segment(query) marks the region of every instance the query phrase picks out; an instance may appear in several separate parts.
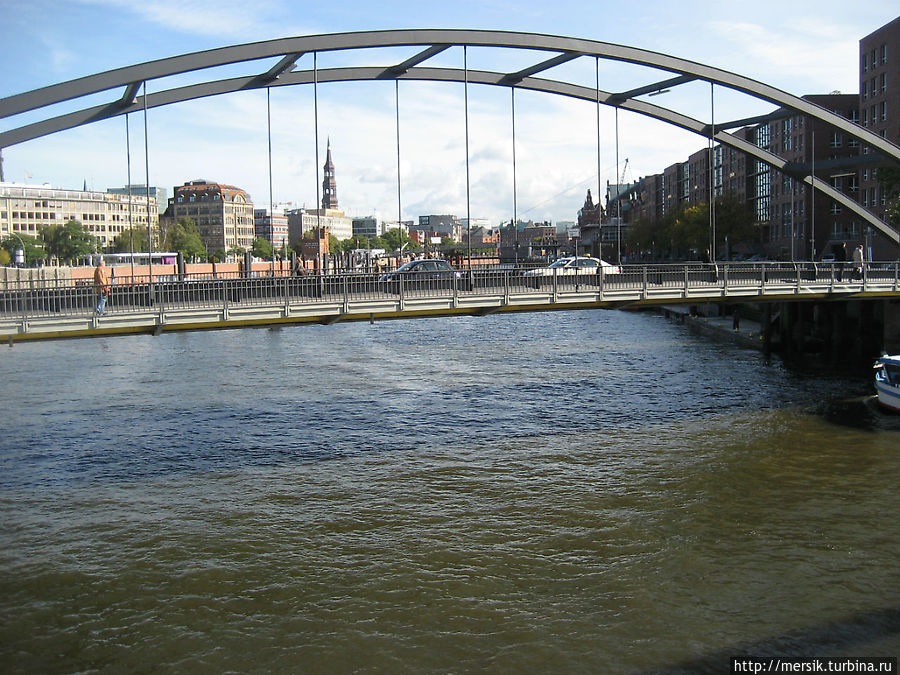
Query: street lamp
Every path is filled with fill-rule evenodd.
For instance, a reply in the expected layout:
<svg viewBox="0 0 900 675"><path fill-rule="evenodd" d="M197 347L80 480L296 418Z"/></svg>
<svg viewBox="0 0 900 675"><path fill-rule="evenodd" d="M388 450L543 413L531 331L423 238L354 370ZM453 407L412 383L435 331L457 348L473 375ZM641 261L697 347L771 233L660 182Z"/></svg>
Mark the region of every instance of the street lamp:
<svg viewBox="0 0 900 675"><path fill-rule="evenodd" d="M20 236L10 231L9 235L15 237L19 242L20 246L13 251L14 257L14 263L16 267L23 266L25 265L25 250L24 243Z"/></svg>

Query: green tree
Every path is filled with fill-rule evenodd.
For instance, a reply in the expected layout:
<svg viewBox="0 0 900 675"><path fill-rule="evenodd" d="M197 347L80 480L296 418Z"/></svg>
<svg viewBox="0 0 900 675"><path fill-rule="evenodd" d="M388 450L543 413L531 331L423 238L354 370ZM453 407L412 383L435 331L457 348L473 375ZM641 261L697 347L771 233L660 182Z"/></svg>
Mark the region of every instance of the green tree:
<svg viewBox="0 0 900 675"><path fill-rule="evenodd" d="M148 241L146 228L136 227L132 227L118 234L113 241L113 250L120 253L131 252L133 247L134 252L144 252L148 250L147 240Z"/></svg>
<svg viewBox="0 0 900 675"><path fill-rule="evenodd" d="M659 223L649 220L640 220L634 223L628 225L626 237L626 244L628 248L637 251L647 251L656 249L657 238L660 234L660 230Z"/></svg>
<svg viewBox="0 0 900 675"><path fill-rule="evenodd" d="M181 252L186 260L205 257L206 249L194 222L191 218L181 218L168 229L165 244L166 251Z"/></svg>
<svg viewBox="0 0 900 675"><path fill-rule="evenodd" d="M265 259L271 259L273 254L273 249L270 241L262 237L256 237L253 242L251 249L251 252L254 257Z"/></svg>
<svg viewBox="0 0 900 675"><path fill-rule="evenodd" d="M209 254L209 260L217 262L224 262L226 255L224 248L220 247L214 251Z"/></svg>
<svg viewBox="0 0 900 675"><path fill-rule="evenodd" d="M690 205L677 211L673 216L667 227L668 239L674 252L684 257L692 250L705 250L709 248L709 204L703 203Z"/></svg>
<svg viewBox="0 0 900 675"><path fill-rule="evenodd" d="M97 239L85 231L80 221L71 220L63 225L50 225L41 230L40 236L44 243L44 247L48 254L56 257L62 262L70 262L77 258L89 255L96 250Z"/></svg>
<svg viewBox="0 0 900 675"><path fill-rule="evenodd" d="M746 201L740 199L733 193L726 193L717 198L715 204L715 215L717 247L723 246L727 236L730 248L740 244L750 244L758 242L759 232L754 213Z"/></svg>
<svg viewBox="0 0 900 675"><path fill-rule="evenodd" d="M888 221L896 228L900 228L900 167L887 166L878 168L878 179L880 188L885 196L886 204L885 215Z"/></svg>
<svg viewBox="0 0 900 675"><path fill-rule="evenodd" d="M388 251L393 251L398 249L405 243L411 241L407 232L399 228L394 228L385 232L381 238L385 245L384 248Z"/></svg>
<svg viewBox="0 0 900 675"><path fill-rule="evenodd" d="M349 240L345 240L352 244L351 249L369 249L373 248L370 239L365 235L355 235Z"/></svg>

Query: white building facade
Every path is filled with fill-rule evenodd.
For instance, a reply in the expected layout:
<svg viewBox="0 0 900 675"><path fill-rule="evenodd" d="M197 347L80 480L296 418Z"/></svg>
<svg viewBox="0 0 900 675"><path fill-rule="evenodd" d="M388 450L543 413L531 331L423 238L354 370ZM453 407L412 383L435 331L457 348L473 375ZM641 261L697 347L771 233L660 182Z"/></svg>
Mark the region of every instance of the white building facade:
<svg viewBox="0 0 900 675"><path fill-rule="evenodd" d="M144 229L150 226L153 231L158 231L159 213L155 197L151 196L148 203L147 194L122 194L93 191L57 189L47 185L31 185L15 183L0 183L0 239L15 234L23 234L36 238L44 228L51 225L62 225L73 220L81 223L86 231L98 239L100 248L105 249L111 246L116 236L132 227Z"/></svg>

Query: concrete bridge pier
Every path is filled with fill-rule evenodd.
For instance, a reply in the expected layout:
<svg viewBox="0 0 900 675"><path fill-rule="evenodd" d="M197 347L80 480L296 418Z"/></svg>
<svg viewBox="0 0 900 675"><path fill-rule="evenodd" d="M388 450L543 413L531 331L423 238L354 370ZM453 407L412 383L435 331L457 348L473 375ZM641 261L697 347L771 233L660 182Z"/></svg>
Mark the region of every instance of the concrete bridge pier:
<svg viewBox="0 0 900 675"><path fill-rule="evenodd" d="M762 307L762 323L764 327L771 321L782 354L788 359L801 359L816 358L827 364L862 363L874 358L884 351L895 353L900 351L900 302L888 300L851 300L810 303L788 302Z"/></svg>
<svg viewBox="0 0 900 675"><path fill-rule="evenodd" d="M883 350L891 354L896 354L900 353L900 301L894 300L885 300L883 303Z"/></svg>

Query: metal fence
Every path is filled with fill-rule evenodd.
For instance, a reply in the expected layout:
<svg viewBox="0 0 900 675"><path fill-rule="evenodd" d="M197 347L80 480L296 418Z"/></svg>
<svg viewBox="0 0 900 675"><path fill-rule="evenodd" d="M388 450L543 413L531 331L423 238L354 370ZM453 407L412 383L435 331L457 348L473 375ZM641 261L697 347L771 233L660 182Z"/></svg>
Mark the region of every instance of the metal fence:
<svg viewBox="0 0 900 675"><path fill-rule="evenodd" d="M843 284L859 290L875 285L895 291L900 290L900 263L868 263L859 271L850 264L830 263L743 263L709 264L696 263L676 265L628 265L594 273L570 274L557 269L517 267L480 268L471 270L396 274L352 273L294 276L189 275L151 280L137 277L124 283L114 283L106 304L107 314L117 314L180 309L227 308L231 306L266 306L387 299L445 298L481 295L559 294L584 292L601 294L632 290L652 291L679 290L688 291L741 289L812 285L829 288ZM43 281L39 287L25 281L10 283L0 293L0 317L23 319L91 316L99 298L91 282Z"/></svg>

